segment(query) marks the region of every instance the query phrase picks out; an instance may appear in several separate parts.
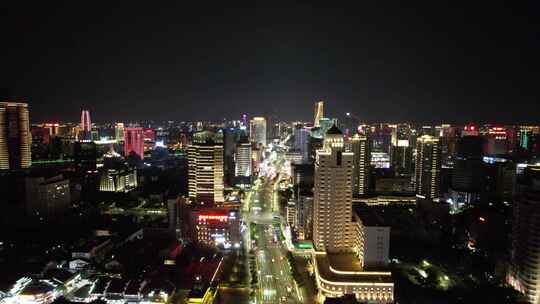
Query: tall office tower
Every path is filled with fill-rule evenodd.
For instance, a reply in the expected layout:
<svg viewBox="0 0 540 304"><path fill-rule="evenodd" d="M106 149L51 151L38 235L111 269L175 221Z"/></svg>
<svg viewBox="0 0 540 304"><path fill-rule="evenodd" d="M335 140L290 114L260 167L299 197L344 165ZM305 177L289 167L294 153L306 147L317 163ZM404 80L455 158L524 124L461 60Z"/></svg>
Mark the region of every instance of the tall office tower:
<svg viewBox="0 0 540 304"><path fill-rule="evenodd" d="M232 185L234 181L235 173L235 152L236 146L240 136L240 130L236 128L231 127L223 129L224 155L224 167L225 185Z"/></svg>
<svg viewBox="0 0 540 304"><path fill-rule="evenodd" d="M521 293L525 295L529 303L540 303L540 259L538 259L538 254L540 246L537 240L540 233L540 167L536 166L532 166L525 169L525 179L523 185L527 190L521 195L520 195L513 205L512 244L510 255L510 265L507 277L508 283Z"/></svg>
<svg viewBox="0 0 540 304"><path fill-rule="evenodd" d="M416 165L415 172L415 185L417 197L424 199L438 199L440 195L441 163L441 149L439 139L429 135L425 135L417 139Z"/></svg>
<svg viewBox="0 0 540 304"><path fill-rule="evenodd" d="M459 138L457 142L456 155L453 162L452 176L450 193L453 209L457 210L465 204L471 203L477 199L479 195L484 174L483 169L482 152L483 138L477 135L467 135ZM466 134L474 134L468 130L477 128L474 126L465 126L464 130Z"/></svg>
<svg viewBox="0 0 540 304"><path fill-rule="evenodd" d="M251 184L251 178L253 173L252 166L252 147L251 143L247 140L242 140L237 144L234 158L235 168L235 180L237 185L247 185Z"/></svg>
<svg viewBox="0 0 540 304"><path fill-rule="evenodd" d="M302 155L302 162L307 162L308 160L308 156L309 152L308 148L309 130L305 128L301 125L299 124L293 128L294 146L294 150L298 152Z"/></svg>
<svg viewBox="0 0 540 304"><path fill-rule="evenodd" d="M326 134L324 140L323 148L317 151L315 166L315 174L313 228L314 232L313 238L315 246L318 251L325 251L330 253L345 252L350 252L352 249L352 185L353 153L344 151L343 133L334 125Z"/></svg>
<svg viewBox="0 0 540 304"><path fill-rule="evenodd" d="M248 118L247 114L243 114L242 113L241 122L243 126L243 127L248 128L249 124L248 126Z"/></svg>
<svg viewBox="0 0 540 304"><path fill-rule="evenodd" d="M31 135L29 123L29 113L27 104L18 102L0 102L0 170L19 169L29 168L31 164Z"/></svg>
<svg viewBox="0 0 540 304"><path fill-rule="evenodd" d="M144 158L144 136L142 128L124 128L124 155L126 158L133 152L142 159Z"/></svg>
<svg viewBox="0 0 540 304"><path fill-rule="evenodd" d="M509 143L508 141L509 137L509 129L502 127L490 127L486 136L486 139L484 147L484 154L489 155L504 155L508 153Z"/></svg>
<svg viewBox="0 0 540 304"><path fill-rule="evenodd" d="M125 128L124 123L118 122L115 126L115 139L118 141L123 141L124 139L124 132Z"/></svg>
<svg viewBox="0 0 540 304"><path fill-rule="evenodd" d="M320 101L315 104L314 119L314 125L315 127L319 127L320 125L320 121L324 116L324 102L322 101Z"/></svg>
<svg viewBox="0 0 540 304"><path fill-rule="evenodd" d="M250 134L251 142L265 146L266 146L266 127L267 127L266 123L266 119L263 117L254 117L250 122Z"/></svg>
<svg viewBox="0 0 540 304"><path fill-rule="evenodd" d="M202 131L194 134L192 143L188 147L188 171L189 197L191 201L198 205L207 206L212 206L216 203L220 203L224 202L224 178L223 147L223 134L220 132L216 133L209 131Z"/></svg>
<svg viewBox="0 0 540 304"><path fill-rule="evenodd" d="M403 124L399 124L392 128L391 145L391 164L397 176L412 175L412 158L411 135L411 129L409 125Z"/></svg>
<svg viewBox="0 0 540 304"><path fill-rule="evenodd" d="M90 132L91 130L91 124L90 115L88 110L82 110L81 115L81 130L86 132Z"/></svg>
<svg viewBox="0 0 540 304"><path fill-rule="evenodd" d="M88 110L82 110L81 115L80 131L79 140L91 140L92 138L91 132L92 130L90 116L90 114Z"/></svg>
<svg viewBox="0 0 540 304"><path fill-rule="evenodd" d="M353 161L353 175L352 179L353 191L353 196L357 197L363 195L367 194L369 191L369 187L371 155L370 151L371 149L370 144L368 139L366 135L355 134L351 139L351 149L354 154Z"/></svg>

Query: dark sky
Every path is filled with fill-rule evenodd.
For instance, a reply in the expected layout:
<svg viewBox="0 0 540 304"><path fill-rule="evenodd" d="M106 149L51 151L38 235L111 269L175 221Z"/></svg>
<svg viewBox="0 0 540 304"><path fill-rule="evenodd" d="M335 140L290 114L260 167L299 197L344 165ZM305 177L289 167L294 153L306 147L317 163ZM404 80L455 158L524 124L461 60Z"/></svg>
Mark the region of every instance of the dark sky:
<svg viewBox="0 0 540 304"><path fill-rule="evenodd" d="M413 4L405 0L401 6L382 0L388 5L354 6L316 6L306 3L267 6L274 1L261 1L265 6L233 6L235 1L224 1L217 7L210 1L133 1L102 5L92 1L71 1L64 4L43 3L37 6L0 7L7 15L0 18L2 46L0 69L0 86L4 93L29 98L32 120L77 120L82 107L91 109L93 121L148 119L196 120L239 117L241 113L262 114L273 112L283 119L311 119L315 100L324 99L330 116L339 116L347 110L368 121L465 122L540 122L539 77L540 34L540 6L533 3L470 1L464 6L456 6L459 1Z"/></svg>

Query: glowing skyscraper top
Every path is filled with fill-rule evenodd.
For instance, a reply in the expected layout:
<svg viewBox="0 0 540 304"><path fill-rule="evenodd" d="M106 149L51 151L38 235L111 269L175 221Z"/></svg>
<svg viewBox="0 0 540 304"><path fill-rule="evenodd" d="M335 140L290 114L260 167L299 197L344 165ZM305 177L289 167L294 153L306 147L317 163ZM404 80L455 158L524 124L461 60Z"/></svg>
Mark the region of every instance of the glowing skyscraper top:
<svg viewBox="0 0 540 304"><path fill-rule="evenodd" d="M320 101L315 104L314 127L319 127L320 125L319 121L324 117L324 102L322 101Z"/></svg>
<svg viewBox="0 0 540 304"><path fill-rule="evenodd" d="M91 130L91 124L90 115L88 110L82 110L81 115L81 130L86 132L90 132Z"/></svg>

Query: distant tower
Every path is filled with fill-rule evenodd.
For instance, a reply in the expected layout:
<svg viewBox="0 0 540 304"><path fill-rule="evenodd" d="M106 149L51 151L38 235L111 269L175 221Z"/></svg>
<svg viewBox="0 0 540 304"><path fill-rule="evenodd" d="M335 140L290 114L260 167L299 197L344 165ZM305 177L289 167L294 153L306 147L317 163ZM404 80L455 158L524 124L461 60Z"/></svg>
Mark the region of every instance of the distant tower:
<svg viewBox="0 0 540 304"><path fill-rule="evenodd" d="M315 104L314 126L317 127L321 126L320 125L319 121L324 117L324 102L322 101L320 101Z"/></svg>
<svg viewBox="0 0 540 304"><path fill-rule="evenodd" d="M0 170L29 168L31 164L31 136L29 124L29 113L27 104L18 102L0 102Z"/></svg>
<svg viewBox="0 0 540 304"><path fill-rule="evenodd" d="M80 126L82 135L78 139L89 140L91 139L91 125L90 114L88 110L82 110L81 115L81 124Z"/></svg>
<svg viewBox="0 0 540 304"><path fill-rule="evenodd" d="M440 195L441 162L441 146L438 138L429 135L425 135L417 139L416 165L415 172L416 191L417 197L424 199L438 199Z"/></svg>
<svg viewBox="0 0 540 304"><path fill-rule="evenodd" d="M144 136L142 128L124 128L124 156L127 158L132 151L138 155L142 160L144 157Z"/></svg>
<svg viewBox="0 0 540 304"><path fill-rule="evenodd" d="M115 139L118 141L123 141L124 139L124 127L125 129L124 123L120 122L117 122L115 128Z"/></svg>
<svg viewBox="0 0 540 304"><path fill-rule="evenodd" d="M254 117L250 122L250 135L251 141L257 144L257 145L262 144L260 145L266 146L267 143L266 139L267 141L266 134L267 136L266 127L267 129L266 119L263 117Z"/></svg>
<svg viewBox="0 0 540 304"><path fill-rule="evenodd" d="M217 133L206 131L194 133L192 144L188 146L188 169L189 197L191 201L198 205L210 207L217 203L224 203L224 171L223 148L223 135L221 132Z"/></svg>
<svg viewBox="0 0 540 304"><path fill-rule="evenodd" d="M355 134L351 139L352 152L354 153L353 162L354 166L353 173L353 196L358 196L367 194L369 189L370 168L371 156L371 151L370 144L368 139L366 135Z"/></svg>
<svg viewBox="0 0 540 304"><path fill-rule="evenodd" d="M317 251L326 251L330 253L351 251L354 230L352 224L352 183L353 153L344 151L343 133L334 125L325 135L323 148L317 151L316 155L315 170L314 200L313 219L313 240Z"/></svg>

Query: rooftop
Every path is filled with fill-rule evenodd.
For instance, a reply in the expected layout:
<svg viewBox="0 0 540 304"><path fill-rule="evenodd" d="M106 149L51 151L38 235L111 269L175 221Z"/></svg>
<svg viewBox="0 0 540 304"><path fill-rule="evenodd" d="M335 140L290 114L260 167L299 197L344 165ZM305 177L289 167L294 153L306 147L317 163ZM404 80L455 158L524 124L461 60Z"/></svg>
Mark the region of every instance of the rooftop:
<svg viewBox="0 0 540 304"><path fill-rule="evenodd" d="M363 204L361 205L354 205L353 210L354 214L360 218L364 226L373 226L377 227L390 226L381 215L372 208L371 208Z"/></svg>
<svg viewBox="0 0 540 304"><path fill-rule="evenodd" d="M338 254L316 253L315 258L316 256L317 271L322 279L333 282L347 284L347 283L362 284L393 283L392 279L391 272L387 271L363 271L357 257L352 253L348 254Z"/></svg>
<svg viewBox="0 0 540 304"><path fill-rule="evenodd" d="M334 124L330 129L329 128L327 132L325 133L328 134L333 135L331 134L337 135L341 135L343 134L341 130Z"/></svg>

